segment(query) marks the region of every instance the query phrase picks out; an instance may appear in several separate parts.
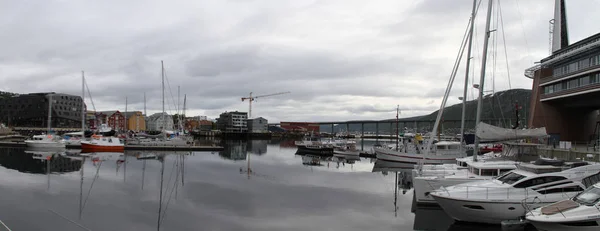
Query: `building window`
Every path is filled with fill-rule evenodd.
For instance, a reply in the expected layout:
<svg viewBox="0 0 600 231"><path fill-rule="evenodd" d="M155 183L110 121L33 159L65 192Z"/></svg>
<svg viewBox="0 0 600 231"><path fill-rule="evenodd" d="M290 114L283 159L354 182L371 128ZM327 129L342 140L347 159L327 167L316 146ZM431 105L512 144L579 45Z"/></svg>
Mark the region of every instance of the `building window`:
<svg viewBox="0 0 600 231"><path fill-rule="evenodd" d="M583 69L589 67L589 61L584 59L585 60L580 60L578 65L580 69Z"/></svg>
<svg viewBox="0 0 600 231"><path fill-rule="evenodd" d="M580 81L580 86L584 86L590 84L590 76L585 76L581 78Z"/></svg>
<svg viewBox="0 0 600 231"><path fill-rule="evenodd" d="M579 85L579 79L576 78L576 79L569 80L568 83L568 89L570 89L577 88Z"/></svg>
<svg viewBox="0 0 600 231"><path fill-rule="evenodd" d="M592 66L598 65L598 56L594 56L590 58L589 59L589 65Z"/></svg>

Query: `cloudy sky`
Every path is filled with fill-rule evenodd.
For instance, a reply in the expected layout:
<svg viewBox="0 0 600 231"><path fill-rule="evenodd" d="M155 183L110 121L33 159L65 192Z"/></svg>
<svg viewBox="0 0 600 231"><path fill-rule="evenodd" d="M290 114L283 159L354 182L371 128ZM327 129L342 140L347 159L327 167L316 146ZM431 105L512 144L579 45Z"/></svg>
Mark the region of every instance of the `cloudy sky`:
<svg viewBox="0 0 600 231"><path fill-rule="evenodd" d="M146 92L148 114L161 111L161 88L160 61L164 59L168 82L166 111L174 113L177 100L177 86L181 86L181 99L187 93L188 115L205 115L216 118L223 111L248 111L248 103L240 100L250 92L259 95L288 91L292 93L255 100L253 117L262 116L272 121L317 121L363 119L386 119L395 117L395 105L400 105L402 117L426 114L438 108L469 18L472 4L471 0L376 0L370 1L348 0L184 0L74 1L62 0L18 1L0 0L0 82L0 90L21 93L53 91L81 95L81 72L83 69L97 110L124 110L127 96L129 110L143 110ZM531 81L523 76L523 70L548 55L548 20L553 18L553 0L503 0L500 7L502 22L491 27L498 29L490 43L490 57L496 56L496 69L492 68L493 58L488 63L487 89L531 88ZM574 42L600 32L600 0L567 1L570 39ZM477 19L473 59L478 82L487 1L482 1ZM458 103L465 71L461 68L449 103ZM507 69L502 36L506 38L509 73ZM477 93L471 91L469 98Z"/></svg>

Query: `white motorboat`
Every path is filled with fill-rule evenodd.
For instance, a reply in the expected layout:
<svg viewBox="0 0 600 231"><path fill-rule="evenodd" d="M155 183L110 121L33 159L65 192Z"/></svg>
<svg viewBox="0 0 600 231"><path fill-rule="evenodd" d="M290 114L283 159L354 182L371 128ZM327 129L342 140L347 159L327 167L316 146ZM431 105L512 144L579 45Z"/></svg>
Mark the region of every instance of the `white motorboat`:
<svg viewBox="0 0 600 231"><path fill-rule="evenodd" d="M25 141L27 147L36 148L64 148L66 147L65 142L60 136L52 135L34 135L32 139L26 140Z"/></svg>
<svg viewBox="0 0 600 231"><path fill-rule="evenodd" d="M81 146L81 141L85 139L84 136L84 132L80 131L81 132L74 132L62 134L65 141L65 144L71 146Z"/></svg>
<svg viewBox="0 0 600 231"><path fill-rule="evenodd" d="M481 161L470 163L467 169L460 169L453 171L446 171L452 173L448 175L442 174L433 174L417 176L413 178L415 199L417 203L428 203L433 204L437 203L433 197L431 197L430 192L441 187L446 187L463 183L481 180L489 180L511 170L516 169L516 162L512 161L494 161L486 162ZM413 170L413 176L417 171Z"/></svg>
<svg viewBox="0 0 600 231"><path fill-rule="evenodd" d="M454 163L457 158L465 157L466 153L465 149L460 147L463 145L459 142L447 141L441 141L434 144L434 148L427 153L421 144L417 143L414 150L409 150L411 146L403 145L405 151L378 147L374 148L377 158L382 160L402 163L415 164L421 163L428 164L433 164ZM420 142L416 138L416 142Z"/></svg>
<svg viewBox="0 0 600 231"><path fill-rule="evenodd" d="M600 169L600 164L589 164L585 162L578 162L586 164L584 166L574 167L563 171L538 174L520 169L520 163L518 169L510 171L495 179L470 182L447 187L443 187L430 193L447 214L454 219L460 221L480 223L499 224L503 221L519 219L525 216L526 208L534 209L543 206L574 196L585 188L584 182L597 179ZM552 166L556 169L562 169L568 166ZM535 168L532 163L525 168Z"/></svg>
<svg viewBox="0 0 600 231"><path fill-rule="evenodd" d="M598 183L588 187L587 189L576 196L572 198L565 200L536 209L527 213L526 220L535 226L538 230L555 231L595 231L600 229L600 183Z"/></svg>
<svg viewBox="0 0 600 231"><path fill-rule="evenodd" d="M349 160L353 160L360 159L360 152L356 147L356 142L340 142L342 143L338 143L334 146L333 153L334 156L344 158Z"/></svg>
<svg viewBox="0 0 600 231"><path fill-rule="evenodd" d="M496 177L516 168L517 161L529 161L540 158L536 148L540 145L528 143L510 143L508 142L503 144L503 150L501 154L496 154L492 152L480 156L475 159L471 157L457 158L455 166L452 170L443 172L430 167L430 168L421 169L421 165L413 171L413 177L415 198L417 203L437 203L429 194L429 192L440 188L478 180L484 180ZM539 169L545 167L537 167Z"/></svg>

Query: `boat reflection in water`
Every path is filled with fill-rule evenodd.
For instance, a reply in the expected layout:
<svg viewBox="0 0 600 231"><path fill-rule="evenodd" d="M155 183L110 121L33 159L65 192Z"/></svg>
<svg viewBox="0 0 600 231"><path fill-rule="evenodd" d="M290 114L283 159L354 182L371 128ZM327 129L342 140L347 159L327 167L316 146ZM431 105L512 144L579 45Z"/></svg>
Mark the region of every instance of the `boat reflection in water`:
<svg viewBox="0 0 600 231"><path fill-rule="evenodd" d="M460 222L456 222L450 217L437 205L417 205L414 199L414 195L412 195L413 200L411 210L415 215L413 226L413 230L420 230L443 231L449 230L458 231L468 230L487 231L499 231L503 229L499 226L494 226ZM394 199L395 213L399 209L409 209L407 208L397 208L398 193L397 190L401 189L404 195L408 193L410 196L413 187L412 182L412 170L415 168L413 164L400 163L380 160L376 160L374 164L372 172L380 172L384 175L387 175L391 173L396 174Z"/></svg>

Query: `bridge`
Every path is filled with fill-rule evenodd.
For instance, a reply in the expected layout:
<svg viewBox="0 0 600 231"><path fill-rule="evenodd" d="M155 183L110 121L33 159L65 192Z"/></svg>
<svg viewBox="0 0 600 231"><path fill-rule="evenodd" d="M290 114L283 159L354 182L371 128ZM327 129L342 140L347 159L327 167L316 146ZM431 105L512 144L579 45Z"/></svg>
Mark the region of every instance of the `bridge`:
<svg viewBox="0 0 600 231"><path fill-rule="evenodd" d="M410 119L401 119L397 121L394 119L387 119L385 120L364 120L342 121L309 122L299 122L285 121L285 123L294 123L317 124L321 126L326 125L330 125L331 133L335 133L334 129L336 125L346 125L346 131L350 131L350 125L355 124L360 124L361 126L360 132L363 136L365 132L365 125L375 125L375 132L378 136L382 130L390 131L394 131L397 125L402 129L407 128L419 132L430 132L436 120ZM505 125L514 124L512 119L485 118L480 121L490 124L502 126ZM440 122L440 130L443 131L447 128L460 128L461 120L444 120ZM475 119L465 119L465 128L475 128ZM269 123L268 126L280 126L281 122L279 123Z"/></svg>

